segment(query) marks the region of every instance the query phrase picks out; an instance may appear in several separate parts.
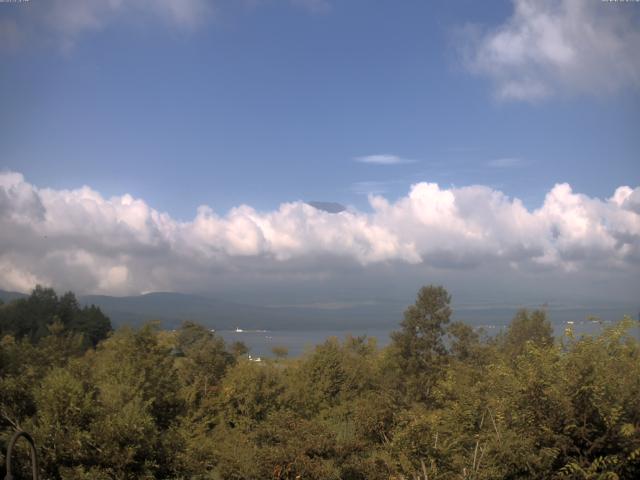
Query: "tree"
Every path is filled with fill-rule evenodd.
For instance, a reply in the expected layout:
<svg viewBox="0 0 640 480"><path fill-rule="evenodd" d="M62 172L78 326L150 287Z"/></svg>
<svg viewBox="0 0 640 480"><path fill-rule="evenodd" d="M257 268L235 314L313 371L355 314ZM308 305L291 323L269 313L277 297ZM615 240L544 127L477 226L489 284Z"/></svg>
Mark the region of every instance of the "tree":
<svg viewBox="0 0 640 480"><path fill-rule="evenodd" d="M503 348L509 355L515 356L522 354L526 347L527 341L539 347L547 347L553 345L554 340L552 327L546 316L546 312L542 310L534 310L532 313L525 309L518 311L507 329L506 335L504 338Z"/></svg>
<svg viewBox="0 0 640 480"><path fill-rule="evenodd" d="M70 330L84 334L89 344L94 347L102 340L106 339L109 334L112 330L110 319L103 313L99 307L93 305L85 307L81 310L77 310L69 325Z"/></svg>
<svg viewBox="0 0 640 480"><path fill-rule="evenodd" d="M59 298L53 289L38 285L27 298L15 300L0 307L0 332L13 335L17 339L28 338L33 344L51 334L50 325L59 321L66 331L84 334L86 346L95 346L100 341L106 338L112 329L110 320L99 308L93 305L81 308L74 293L68 292Z"/></svg>
<svg viewBox="0 0 640 480"><path fill-rule="evenodd" d="M74 293L70 291L60 297L57 303L57 315L65 327L69 327L80 310L80 306Z"/></svg>
<svg viewBox="0 0 640 480"><path fill-rule="evenodd" d="M279 359L283 359L287 357L289 353L288 347L284 346L274 346L272 349L272 353Z"/></svg>
<svg viewBox="0 0 640 480"><path fill-rule="evenodd" d="M452 311L450 307L451 295L441 286L430 285L420 288L415 304L410 306L404 313L404 318L401 324L401 330L391 334L393 352L398 370L402 374L407 395L411 400L424 400L429 397L430 391L439 376L446 361L447 352L443 340L445 332L445 326L449 323Z"/></svg>
<svg viewBox="0 0 640 480"><path fill-rule="evenodd" d="M50 290L38 288L31 300L0 306L0 317L5 320L46 318L47 335L34 342L27 323L20 340L9 334L0 338L0 456L15 429L24 429L34 434L44 478L79 480L152 478L271 479L424 480L519 478L603 478L640 479L640 342L629 330L638 326L630 317L595 336L571 337L555 344L544 312L519 311L504 336L489 340L462 323L450 323L450 295L441 287L422 288L388 347L380 349L367 337L331 338L297 360L250 362L238 349L204 327L188 322L177 331L160 331L157 323L138 329L122 328L88 349L82 335L70 327L84 311L70 292L59 298Z"/></svg>
<svg viewBox="0 0 640 480"><path fill-rule="evenodd" d="M480 336L474 330L472 327L461 322L452 322L447 331L451 339L451 343L450 350L453 356L458 359L464 361L468 360L473 357L475 352L480 344Z"/></svg>
<svg viewBox="0 0 640 480"><path fill-rule="evenodd" d="M228 368L235 364L236 356L229 351L223 339L207 329L195 323L187 321L183 323L177 334L176 347L181 352L182 357L176 360L176 364L183 385L182 396L191 406L198 407L207 402L215 391Z"/></svg>

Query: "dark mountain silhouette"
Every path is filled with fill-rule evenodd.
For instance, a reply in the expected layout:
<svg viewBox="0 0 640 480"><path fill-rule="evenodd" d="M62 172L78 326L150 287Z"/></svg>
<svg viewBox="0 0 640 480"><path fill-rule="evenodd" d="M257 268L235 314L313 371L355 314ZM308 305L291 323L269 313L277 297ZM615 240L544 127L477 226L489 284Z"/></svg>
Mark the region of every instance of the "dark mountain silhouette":
<svg viewBox="0 0 640 480"><path fill-rule="evenodd" d="M0 301L7 303L14 300L27 297L28 295L23 293L10 291L0 290Z"/></svg>
<svg viewBox="0 0 640 480"><path fill-rule="evenodd" d="M220 330L236 328L278 330L292 329L299 330L328 330L382 328L394 326L401 318L406 305L400 302L385 301L355 304L320 304L273 306L264 306L233 302L210 296L168 292L155 292L142 295L121 297L102 295L77 296L82 305L96 304L110 318L114 326L125 325L137 326L151 320L159 320L164 328L175 328L187 319L208 327ZM571 320L582 321L593 315L604 320L620 320L624 314L635 316L637 305L600 304L589 306L570 306L550 305L547 309L552 322L557 323ZM454 305L454 319L477 325L506 325L520 307L535 309L542 305ZM0 290L0 300L7 302L28 296L23 293Z"/></svg>
<svg viewBox="0 0 640 480"><path fill-rule="evenodd" d="M309 204L308 205L312 206L317 209L330 213L339 213L346 210L345 206L339 203L334 202L318 201L310 201L305 203Z"/></svg>

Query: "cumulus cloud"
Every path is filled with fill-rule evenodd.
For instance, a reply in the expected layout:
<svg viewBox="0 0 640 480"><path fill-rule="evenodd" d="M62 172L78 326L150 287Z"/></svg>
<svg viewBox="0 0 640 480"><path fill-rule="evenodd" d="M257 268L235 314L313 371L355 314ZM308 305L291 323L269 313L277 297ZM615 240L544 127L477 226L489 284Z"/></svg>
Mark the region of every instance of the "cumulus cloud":
<svg viewBox="0 0 640 480"><path fill-rule="evenodd" d="M469 26L466 31L463 51L466 65L471 71L488 77L493 81L497 98L516 100L536 100L560 93L574 93L605 94L627 87L636 88L640 87L640 30L638 26L639 12L632 3L573 0L514 0L513 15L496 28L485 31Z"/></svg>
<svg viewBox="0 0 640 480"><path fill-rule="evenodd" d="M17 173L0 173L0 288L26 291L36 283L50 284L83 292L119 294L158 290L173 290L195 285L203 286L224 275L267 276L272 279L331 276L337 272L379 265L425 265L445 270L468 269L486 265L523 271L579 271L583 269L637 269L640 258L640 215L638 211L639 188L619 187L610 199L602 200L574 192L568 184L555 185L539 209L529 210L519 201L482 185L445 189L433 183L415 183L407 195L392 203L382 196L370 195L371 213L351 209L331 214L300 201L284 203L277 210L262 212L243 204L222 215L203 205L191 221L181 222L150 207L144 200L125 195L107 198L87 186L73 190L56 190L34 186Z"/></svg>
<svg viewBox="0 0 640 480"><path fill-rule="evenodd" d="M394 165L411 163L415 163L415 160L407 159L396 155L390 154L375 154L373 155L361 156L355 158L355 161L362 163L381 165Z"/></svg>

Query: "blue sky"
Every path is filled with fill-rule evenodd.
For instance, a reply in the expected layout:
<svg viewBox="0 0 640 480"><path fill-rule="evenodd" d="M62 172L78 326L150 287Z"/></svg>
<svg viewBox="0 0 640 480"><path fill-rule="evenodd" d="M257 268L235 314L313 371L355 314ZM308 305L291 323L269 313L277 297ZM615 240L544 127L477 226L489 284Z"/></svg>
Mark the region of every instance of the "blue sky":
<svg viewBox="0 0 640 480"><path fill-rule="evenodd" d="M411 183L424 180L459 186L473 184L491 185L537 208L547 190L558 182L568 182L581 192L605 198L620 184L639 184L640 100L637 89L626 89L607 96L565 95L535 102L499 101L492 94L490 82L464 69L455 40L459 30L469 23L491 27L506 21L513 9L511 2L380 2L351 1L332 3L327 10L316 12L280 1L252 7L223 3L205 24L183 28L140 15L140 20L113 19L96 31L81 32L67 52L56 43L60 38L29 38L24 46L2 55L0 153L3 167L21 172L35 185L71 189L86 184L109 196L128 192L181 219L191 219L197 206L205 203L221 213L242 202L264 210L290 200L331 200L366 208L366 195L356 193L374 189L395 197L406 194ZM416 162L391 167L355 163L353 157L390 153ZM490 168L487 163L504 157L521 160L512 168ZM1 5L0 15L15 16L21 5ZM33 1L30 10L41 8Z"/></svg>
<svg viewBox="0 0 640 480"><path fill-rule="evenodd" d="M640 113L639 6L586 2L509 2L337 1L325 0L217 1L187 0L183 3L86 0L0 4L0 170L23 175L6 181L7 199L21 188L29 189L51 218L54 211L47 189L63 197L86 185L105 201L128 194L158 214L166 211L171 222L193 222L201 205L230 223L229 210L246 204L265 218L287 202L315 200L341 202L373 225L376 209L366 194L378 194L392 204L409 198L411 186L423 182L438 183L444 199L450 192L462 204L456 189L477 186L520 200L529 214L542 207L556 184L568 183L580 201L607 203L619 186L631 187L615 203L629 213L640 181ZM88 290L111 293L135 293L143 290L192 288L160 280L149 285L131 279L148 271L133 263L131 250L121 250L119 263L108 266L115 279L128 279L117 288L95 281ZM5 288L21 286L35 280L57 282L69 268L25 266L24 259L5 238ZM352 254L359 265L400 260L415 264L443 253L440 246L408 251L421 241L407 233L406 248L387 258L380 245ZM623 229L628 247L618 247L612 274L622 282L637 276L638 267L628 259L640 252L636 217L629 217ZM265 251L206 245L229 256L256 255L292 269L292 251L271 250L275 244L261 220L255 220L268 246ZM552 247L540 246L536 258L546 265L554 254L562 257L564 271L585 271L557 240L558 227L545 220ZM79 240L71 257L85 251L96 263L101 254ZM584 254L593 239L581 240L577 249L596 263L609 254ZM616 223L594 205L595 226ZM42 247L37 254L50 259L62 253ZM452 261L456 269L467 260L466 253ZM498 236L494 222L482 226ZM154 223L169 245L168 232ZM311 255L326 255L325 244ZM576 25L590 26L595 38ZM183 278L202 279L202 274L190 273ZM83 288L79 280L64 286ZM417 189L426 199L433 191ZM438 227L451 223L446 215ZM115 221L132 226L128 218ZM533 247L519 243L522 252Z"/></svg>

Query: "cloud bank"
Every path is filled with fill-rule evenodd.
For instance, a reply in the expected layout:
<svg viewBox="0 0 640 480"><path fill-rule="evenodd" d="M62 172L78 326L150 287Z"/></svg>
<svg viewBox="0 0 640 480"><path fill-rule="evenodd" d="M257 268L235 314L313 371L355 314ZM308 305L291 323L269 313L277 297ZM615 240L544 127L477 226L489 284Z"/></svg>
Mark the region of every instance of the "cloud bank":
<svg viewBox="0 0 640 480"><path fill-rule="evenodd" d="M558 184L549 191L542 206L531 212L518 200L483 186L444 189L433 183L415 183L406 196L393 203L381 196L370 196L371 213L351 209L336 213L325 212L300 201L284 203L275 211L260 212L247 205L238 206L222 216L206 206L200 207L192 221L180 222L150 207L145 201L125 194L107 199L88 186L73 190L55 190L33 186L19 173L7 172L0 174L0 288L26 291L36 283L59 285L82 292L121 294L158 290L179 290L196 285L203 287L223 275L263 276L272 280L319 275L383 264L425 265L444 270L468 270L489 265L527 272L599 270L638 270L640 262L640 188L619 187L609 199L602 200L574 192L568 184Z"/></svg>
<svg viewBox="0 0 640 480"><path fill-rule="evenodd" d="M473 72L486 76L492 80L497 98L512 100L535 100L561 93L607 94L627 87L640 88L640 30L638 26L639 13L634 2L610 2L575 0L514 0L514 10L512 16L496 28L486 31L471 27L467 29L464 48L466 66Z"/></svg>

